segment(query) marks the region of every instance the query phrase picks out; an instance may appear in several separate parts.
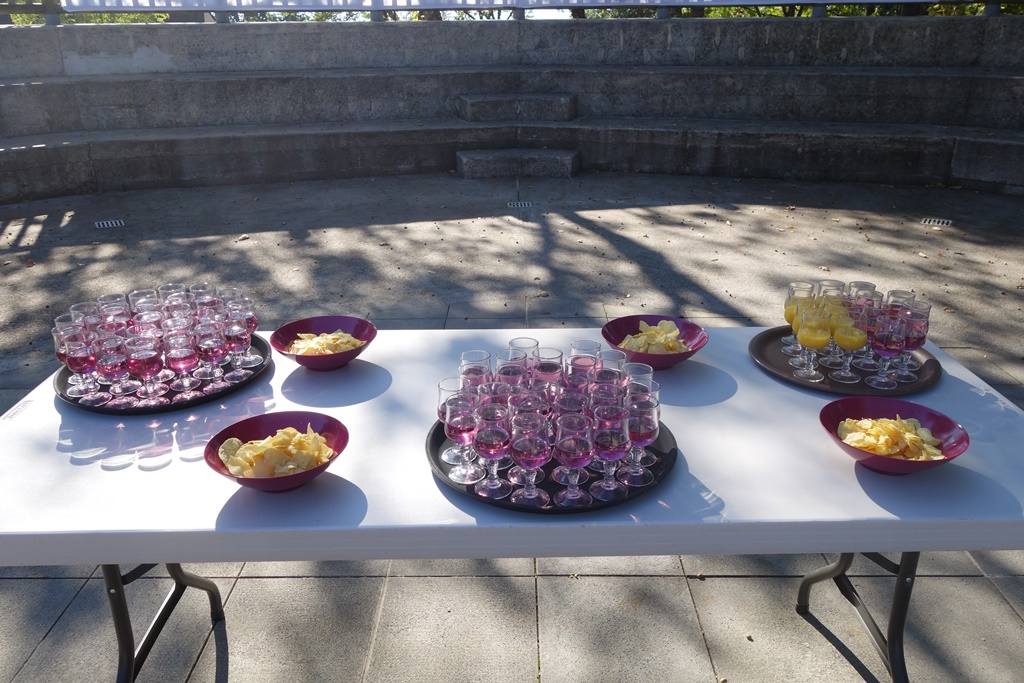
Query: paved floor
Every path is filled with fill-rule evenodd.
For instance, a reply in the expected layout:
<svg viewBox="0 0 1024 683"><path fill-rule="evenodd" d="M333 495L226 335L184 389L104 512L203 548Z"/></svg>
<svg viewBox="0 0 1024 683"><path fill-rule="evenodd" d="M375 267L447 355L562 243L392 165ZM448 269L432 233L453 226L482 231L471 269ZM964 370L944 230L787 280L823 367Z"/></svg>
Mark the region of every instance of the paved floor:
<svg viewBox="0 0 1024 683"><path fill-rule="evenodd" d="M443 175L117 193L0 206L0 409L6 410L57 368L49 336L50 319L75 301L170 281L209 281L246 287L260 303L266 329L296 317L325 313L365 315L384 328L595 326L624 313L681 312L707 325L778 325L784 286L791 279L868 279L883 289L912 289L933 304L932 339L1016 403L1024 406L1024 342L1019 334L1024 288L1024 199L955 189L608 174L565 179L465 180ZM227 621L211 629L203 597L187 594L138 679L146 681L605 681L798 682L886 680L886 672L851 609L829 584L815 589L808 618L793 612L798 577L832 558L787 555L221 564L190 567L217 580L225 598ZM914 681L1018 681L1024 662L1024 551L926 554L915 590L907 636L908 667ZM0 569L0 681L93 681L113 679L116 647L96 567L12 567ZM876 611L884 615L890 578L861 558L854 567L855 584ZM160 574L133 583L128 593L135 615L149 614L160 604L169 581ZM107 220L122 220L124 227L96 227Z"/></svg>

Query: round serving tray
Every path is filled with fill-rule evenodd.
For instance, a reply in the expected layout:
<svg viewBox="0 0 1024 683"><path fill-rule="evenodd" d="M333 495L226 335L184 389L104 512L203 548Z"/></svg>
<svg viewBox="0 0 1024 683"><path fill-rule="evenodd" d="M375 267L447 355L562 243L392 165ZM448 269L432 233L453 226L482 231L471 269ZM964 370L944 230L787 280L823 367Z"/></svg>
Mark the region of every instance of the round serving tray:
<svg viewBox="0 0 1024 683"><path fill-rule="evenodd" d="M816 383L793 377L794 368L789 365L790 357L781 352L782 345L781 339L792 332L790 326L780 326L760 332L749 343L748 350L751 357L762 370L786 382L806 388L833 394L861 396L898 396L912 394L923 390L935 384L941 378L942 370L938 360L930 353L921 349L912 352L911 357L922 366L917 372L918 381L907 383L899 383L894 390L880 390L867 385L862 379L875 373L860 370L854 367L852 371L861 376L862 381L852 384L845 384L832 381L828 376L828 368L820 369L825 376L824 381Z"/></svg>
<svg viewBox="0 0 1024 683"><path fill-rule="evenodd" d="M674 467L678 456L676 441L672 432L661 423L657 440L645 449L657 458L657 462L647 468L654 474L654 481L648 486L630 488L627 496L619 500L611 501L594 500L590 506L579 508L563 508L552 503L544 507L526 506L513 504L508 498L495 500L477 495L473 490L473 486L456 484L448 478L447 472L453 467L440 459L440 454L453 444L446 437L442 422L435 422L428 434L426 442L426 454L431 467L438 480L452 489L480 502L512 510L545 514L579 513L619 505L641 496L658 486ZM536 485L553 497L556 492L564 487L550 479L551 471L559 464L553 459L543 467L545 478ZM589 472L591 478L580 487L585 489L600 475Z"/></svg>
<svg viewBox="0 0 1024 683"><path fill-rule="evenodd" d="M105 405L97 406L88 406L78 403L77 399L67 396L68 379L73 375L65 365L54 378L54 389L57 396L65 402L83 410L99 413L117 415L147 415L175 411L217 400L242 388L256 380L272 363L272 355L269 343L257 335L253 335L251 345L254 352L259 354L263 359L262 363L251 368L253 374L246 379L221 390L206 394L201 398L155 407L140 407L112 408ZM164 395L172 400L177 393L172 390Z"/></svg>

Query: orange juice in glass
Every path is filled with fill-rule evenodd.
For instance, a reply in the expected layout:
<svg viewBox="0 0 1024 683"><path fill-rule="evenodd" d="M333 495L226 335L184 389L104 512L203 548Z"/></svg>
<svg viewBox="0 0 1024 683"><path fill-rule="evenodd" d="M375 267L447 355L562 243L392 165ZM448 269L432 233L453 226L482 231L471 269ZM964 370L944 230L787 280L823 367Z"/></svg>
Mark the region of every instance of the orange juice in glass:
<svg viewBox="0 0 1024 683"><path fill-rule="evenodd" d="M811 382L822 382L825 376L816 369L816 352L826 347L831 340L830 323L830 314L824 309L810 309L803 312L797 332L798 342L807 350L806 363L795 372L794 376L800 379Z"/></svg>

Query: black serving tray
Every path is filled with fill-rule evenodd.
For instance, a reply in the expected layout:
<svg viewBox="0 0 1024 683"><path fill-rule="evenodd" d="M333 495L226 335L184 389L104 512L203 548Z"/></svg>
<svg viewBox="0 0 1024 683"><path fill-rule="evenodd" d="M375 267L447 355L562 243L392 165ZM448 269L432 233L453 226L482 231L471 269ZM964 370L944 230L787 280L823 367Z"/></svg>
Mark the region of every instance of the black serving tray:
<svg viewBox="0 0 1024 683"><path fill-rule="evenodd" d="M434 423L428 434L426 442L426 454L431 467L437 479L452 489L474 500L506 509L543 514L581 513L613 506L631 501L656 488L672 470L678 458L678 451L674 434L661 422L657 440L645 449L657 458L657 462L647 468L654 474L654 481L646 486L629 488L628 495L624 498L612 501L602 501L595 499L590 506L577 508L564 508L551 503L545 507L527 506L514 504L507 498L494 500L475 494L472 485L461 485L450 480L446 474L453 466L442 461L439 456L452 444L446 437L443 424L439 421ZM551 472L559 464L553 459L542 468L546 477L536 485L545 491L553 498L555 493L565 487L551 480ZM591 478L581 488L589 487L596 475L590 471Z"/></svg>
<svg viewBox="0 0 1024 683"><path fill-rule="evenodd" d="M185 409L220 399L250 384L263 374L272 363L271 350L269 343L254 333L251 343L252 350L262 356L263 361L260 365L250 368L253 374L241 382L229 386L221 390L190 400L161 406L113 408L106 405L96 406L89 406L78 403L77 399L67 395L68 381L72 373L65 365L54 378L54 389L57 396L63 401L80 409L97 413L117 415L142 415L162 413ZM173 399L177 392L172 390L164 395L169 399Z"/></svg>
<svg viewBox="0 0 1024 683"><path fill-rule="evenodd" d="M942 369L938 360L930 353L922 349L911 352L911 357L922 366L917 372L918 381L907 383L900 382L896 388L891 390L877 389L866 384L863 379L875 373L852 368L853 372L861 376L862 381L852 384L845 384L832 381L829 377L827 367L819 370L826 376L822 382L810 382L793 376L794 368L789 365L790 357L781 352L782 345L781 338L793 332L789 325L768 329L755 336L748 345L749 354L756 364L765 372L789 383L809 389L834 394L860 396L899 396L912 394L930 387L939 381L942 375Z"/></svg>

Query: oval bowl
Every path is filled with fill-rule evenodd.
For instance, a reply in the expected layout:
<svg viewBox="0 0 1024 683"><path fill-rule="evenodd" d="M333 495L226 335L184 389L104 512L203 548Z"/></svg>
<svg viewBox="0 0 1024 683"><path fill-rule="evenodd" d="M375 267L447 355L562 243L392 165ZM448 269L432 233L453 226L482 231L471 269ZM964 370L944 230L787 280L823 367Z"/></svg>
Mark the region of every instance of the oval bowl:
<svg viewBox="0 0 1024 683"><path fill-rule="evenodd" d="M311 370L318 371L327 371L339 369L358 357L371 344L377 333L376 327L369 321L361 318L348 316L318 316L293 321L283 325L273 332L270 338L271 347L282 355ZM341 330L366 343L355 349L334 354L308 355L298 355L287 351L292 342L296 340L300 333L321 334L328 334Z"/></svg>
<svg viewBox="0 0 1024 683"><path fill-rule="evenodd" d="M278 493L297 489L317 477L333 463L348 444L349 434L345 425L335 418L321 413L306 411L283 411L250 417L226 427L209 440L204 451L204 458L209 467L219 474L235 481L241 486L267 492ZM326 443L335 453L330 460L311 469L284 476L260 478L248 478L232 475L220 458L218 452L221 445L229 438L237 438L244 442L263 439L274 435L279 430L290 426L304 433L308 425L324 438Z"/></svg>
<svg viewBox="0 0 1024 683"><path fill-rule="evenodd" d="M691 357L708 343L708 334L704 328L683 318L660 315L632 315L617 318L604 325L601 331L603 337L610 347L623 351L626 355L628 361L649 364L655 371L668 369ZM681 353L657 354L619 349L618 345L628 335L637 334L640 330L639 325L641 321L653 326L663 320L671 320L680 329L680 339L691 350Z"/></svg>
<svg viewBox="0 0 1024 683"><path fill-rule="evenodd" d="M837 445L852 458L869 470L888 475L904 475L935 468L952 460L966 451L970 441L967 431L958 423L944 414L922 405L908 401L893 398L870 396L855 396L832 401L822 408L819 415L821 425ZM837 434L838 425L847 418L867 419L894 418L898 415L902 418L915 418L941 442L940 449L945 457L938 460L907 460L870 453L844 443Z"/></svg>

